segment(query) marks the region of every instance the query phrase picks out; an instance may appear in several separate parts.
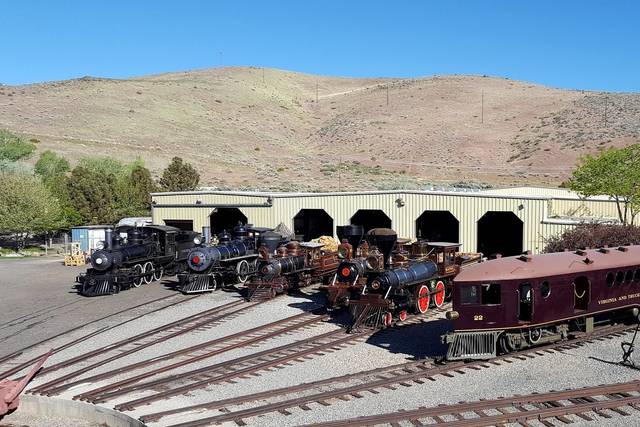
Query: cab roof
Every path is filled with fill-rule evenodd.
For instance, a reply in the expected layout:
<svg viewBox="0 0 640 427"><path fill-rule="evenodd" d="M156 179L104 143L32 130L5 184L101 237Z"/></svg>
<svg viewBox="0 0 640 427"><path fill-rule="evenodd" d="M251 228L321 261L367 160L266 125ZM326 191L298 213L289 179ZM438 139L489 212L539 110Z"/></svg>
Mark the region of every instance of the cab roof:
<svg viewBox="0 0 640 427"><path fill-rule="evenodd" d="M455 282L488 282L514 280L523 280L589 272L603 270L613 270L640 266L640 245L625 246L533 255L524 255L505 257L467 266L455 277Z"/></svg>

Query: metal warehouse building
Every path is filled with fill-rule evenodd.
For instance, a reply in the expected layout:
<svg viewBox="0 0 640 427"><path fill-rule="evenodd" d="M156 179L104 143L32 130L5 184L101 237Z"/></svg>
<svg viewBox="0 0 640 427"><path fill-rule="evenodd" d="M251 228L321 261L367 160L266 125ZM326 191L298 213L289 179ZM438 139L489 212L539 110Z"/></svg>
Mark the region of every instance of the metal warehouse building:
<svg viewBox="0 0 640 427"><path fill-rule="evenodd" d="M301 239L308 240L323 235L335 235L336 225L361 224L366 230L377 227L392 227L400 237L427 239L433 241L450 241L462 243L464 251L480 251L487 255L497 253L505 255L518 254L525 250L540 252L544 246L545 239L581 222L592 221L617 221L616 204L606 197L582 199L567 190L530 187L521 187L470 192L458 191L372 191L337 193L276 193L260 192L200 191L151 194L153 223L170 225L209 234L232 228L239 221L251 223L257 226L274 227L283 222Z"/></svg>

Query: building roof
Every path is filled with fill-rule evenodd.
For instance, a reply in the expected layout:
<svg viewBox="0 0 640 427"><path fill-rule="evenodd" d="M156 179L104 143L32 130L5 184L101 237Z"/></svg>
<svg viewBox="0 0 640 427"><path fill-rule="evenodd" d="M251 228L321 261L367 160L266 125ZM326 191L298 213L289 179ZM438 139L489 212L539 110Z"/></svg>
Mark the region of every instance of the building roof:
<svg viewBox="0 0 640 427"><path fill-rule="evenodd" d="M549 277L567 274L575 274L593 271L610 269L614 271L620 269L635 268L640 266L640 245L616 248L596 249L579 251L505 257L476 264L465 267L455 279L455 283L464 282L483 282L488 283L496 281L515 280L524 280Z"/></svg>

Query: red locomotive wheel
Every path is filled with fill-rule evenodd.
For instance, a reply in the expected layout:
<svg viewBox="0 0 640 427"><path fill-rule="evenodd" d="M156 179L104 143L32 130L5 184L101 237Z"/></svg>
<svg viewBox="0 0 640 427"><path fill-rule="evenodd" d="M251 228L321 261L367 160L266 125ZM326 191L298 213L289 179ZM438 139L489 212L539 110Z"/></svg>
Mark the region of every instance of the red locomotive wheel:
<svg viewBox="0 0 640 427"><path fill-rule="evenodd" d="M434 299L435 307L440 308L444 304L445 300L445 294L446 292L445 285L442 281L438 281L435 286L435 290Z"/></svg>
<svg viewBox="0 0 640 427"><path fill-rule="evenodd" d="M384 324L385 326L389 326L392 324L393 318L391 313L390 312L386 312L384 316Z"/></svg>
<svg viewBox="0 0 640 427"><path fill-rule="evenodd" d="M418 313L423 314L428 310L430 300L429 289L427 285L421 285L418 290L417 295L416 308Z"/></svg>
<svg viewBox="0 0 640 427"><path fill-rule="evenodd" d="M399 320L401 321L405 321L407 317L407 311L403 310L399 312Z"/></svg>

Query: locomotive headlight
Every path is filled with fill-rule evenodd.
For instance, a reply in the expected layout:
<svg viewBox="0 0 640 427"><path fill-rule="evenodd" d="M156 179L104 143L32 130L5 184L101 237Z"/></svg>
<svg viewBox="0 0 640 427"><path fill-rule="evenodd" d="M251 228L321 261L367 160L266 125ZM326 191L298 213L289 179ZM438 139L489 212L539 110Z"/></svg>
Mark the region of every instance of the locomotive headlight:
<svg viewBox="0 0 640 427"><path fill-rule="evenodd" d="M455 320L459 318L459 312L455 311L447 311L445 317L449 320Z"/></svg>
<svg viewBox="0 0 640 427"><path fill-rule="evenodd" d="M105 242L103 241L98 241L96 244L96 249L101 250L103 250L105 247Z"/></svg>
<svg viewBox="0 0 640 427"><path fill-rule="evenodd" d="M199 236L195 236L193 240L194 244L199 245L203 242L202 241L200 237Z"/></svg>
<svg viewBox="0 0 640 427"><path fill-rule="evenodd" d="M103 263L103 259L100 257L99 257L95 259L95 263L98 265L101 265Z"/></svg>
<svg viewBox="0 0 640 427"><path fill-rule="evenodd" d="M369 256L366 260L366 267L371 270L375 270L379 268L379 263L377 257L373 256Z"/></svg>
<svg viewBox="0 0 640 427"><path fill-rule="evenodd" d="M346 247L340 247L338 250L338 254L337 254L339 258L343 259L347 257L347 252L348 252Z"/></svg>
<svg viewBox="0 0 640 427"><path fill-rule="evenodd" d="M371 288L375 290L377 290L379 289L381 285L379 281L378 280L374 280L371 284Z"/></svg>

